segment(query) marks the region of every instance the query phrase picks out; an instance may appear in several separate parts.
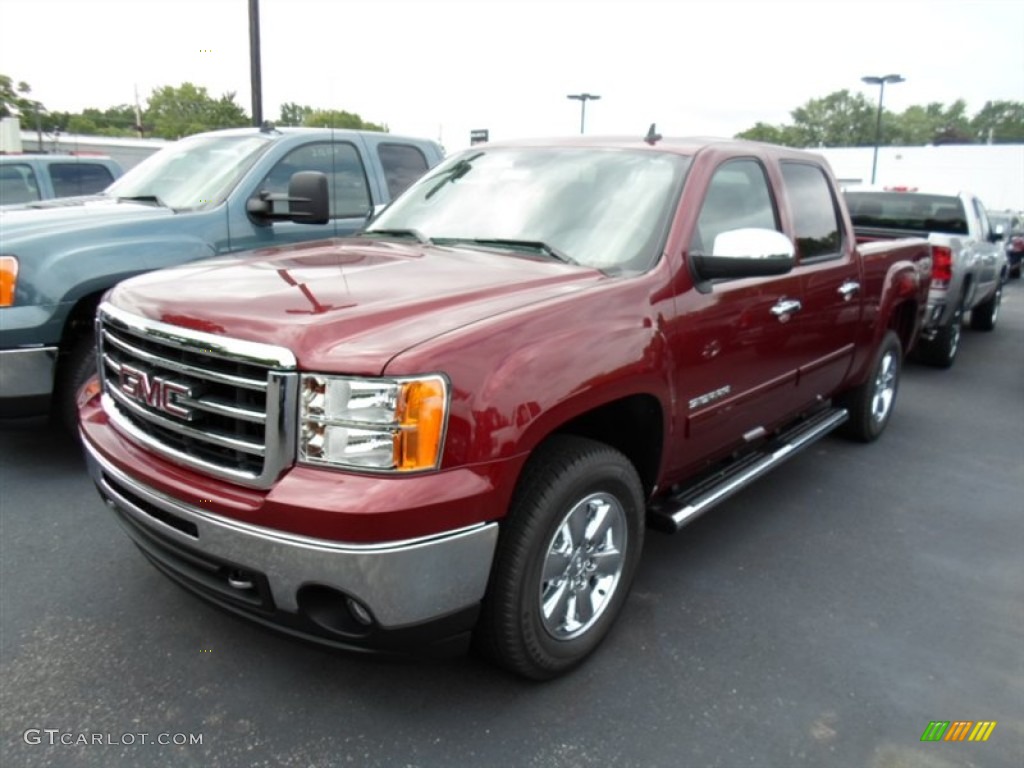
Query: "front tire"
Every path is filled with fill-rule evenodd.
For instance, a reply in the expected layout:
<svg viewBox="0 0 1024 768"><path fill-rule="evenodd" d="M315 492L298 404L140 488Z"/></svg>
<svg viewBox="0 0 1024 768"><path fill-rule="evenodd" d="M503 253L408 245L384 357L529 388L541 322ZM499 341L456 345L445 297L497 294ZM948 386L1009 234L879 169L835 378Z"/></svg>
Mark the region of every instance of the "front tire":
<svg viewBox="0 0 1024 768"><path fill-rule="evenodd" d="M61 365L60 373L57 377L54 398L55 415L61 427L75 437L78 433L78 415L77 394L86 381L97 372L95 339L92 335L87 334L77 339Z"/></svg>
<svg viewBox="0 0 1024 768"><path fill-rule="evenodd" d="M839 404L849 410L849 418L842 428L842 432L852 439L862 442L872 442L880 436L890 420L898 388L903 356L902 346L898 337L893 331L887 331L876 353L869 378L862 384L839 398Z"/></svg>
<svg viewBox="0 0 1024 768"><path fill-rule="evenodd" d="M644 495L636 469L622 453L602 443L573 436L555 436L536 450L524 470L503 528L477 635L478 647L496 663L524 677L543 681L567 671L583 661L607 635L625 601L638 564L644 536Z"/></svg>

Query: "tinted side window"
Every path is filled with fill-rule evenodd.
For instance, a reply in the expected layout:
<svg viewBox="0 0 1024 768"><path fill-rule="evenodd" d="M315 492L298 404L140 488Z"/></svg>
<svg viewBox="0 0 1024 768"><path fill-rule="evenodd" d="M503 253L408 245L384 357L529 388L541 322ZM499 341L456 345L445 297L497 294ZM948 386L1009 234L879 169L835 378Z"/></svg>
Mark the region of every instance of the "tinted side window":
<svg viewBox="0 0 1024 768"><path fill-rule="evenodd" d="M49 172L55 195L59 197L94 194L102 191L114 181L111 171L104 166L93 163L83 162L75 163L54 163L49 166Z"/></svg>
<svg viewBox="0 0 1024 768"><path fill-rule="evenodd" d="M34 172L29 165L18 163L0 165L0 205L8 205L35 201L40 199L40 195Z"/></svg>
<svg viewBox="0 0 1024 768"><path fill-rule="evenodd" d="M839 255L841 244L841 231L838 213L829 183L823 170L817 166L800 163L783 162L781 166L787 195L793 215L795 242L799 259L805 260Z"/></svg>
<svg viewBox="0 0 1024 768"><path fill-rule="evenodd" d="M291 151L275 165L260 187L272 193L287 193L289 180L294 173L300 171L317 171L327 175L330 200L330 214L332 218L348 218L365 216L370 208L370 198L365 171L360 155L352 144L341 142L331 144L327 142L307 145Z"/></svg>
<svg viewBox="0 0 1024 768"><path fill-rule="evenodd" d="M724 231L743 228L762 228L778 230L777 218L768 182L762 167L757 161L750 159L741 159L726 162L716 170L707 190L690 246L690 251L707 255L713 252L715 238Z"/></svg>
<svg viewBox="0 0 1024 768"><path fill-rule="evenodd" d="M385 174L389 194L392 200L400 194L428 170L427 160L420 149L411 145L386 143L378 145L378 155Z"/></svg>

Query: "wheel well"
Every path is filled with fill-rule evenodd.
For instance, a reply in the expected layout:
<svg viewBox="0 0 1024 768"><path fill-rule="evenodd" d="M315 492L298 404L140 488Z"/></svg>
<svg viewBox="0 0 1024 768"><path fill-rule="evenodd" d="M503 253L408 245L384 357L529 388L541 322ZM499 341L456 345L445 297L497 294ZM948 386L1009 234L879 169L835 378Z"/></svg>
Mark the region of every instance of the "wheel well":
<svg viewBox="0 0 1024 768"><path fill-rule="evenodd" d="M889 328L895 332L899 338L904 353L908 352L917 317L918 307L917 302L907 301L895 308L890 318Z"/></svg>
<svg viewBox="0 0 1024 768"><path fill-rule="evenodd" d="M60 356L58 366L67 357L79 339L94 332L94 320L97 309L104 292L99 292L80 298L69 314L64 326L59 345Z"/></svg>
<svg viewBox="0 0 1024 768"><path fill-rule="evenodd" d="M589 438L606 444L618 450L628 458L637 470L646 493L650 495L656 482L661 460L663 433L663 416L660 403L655 397L648 395L634 395L604 405L581 415L561 426L556 432L560 434L570 434Z"/></svg>

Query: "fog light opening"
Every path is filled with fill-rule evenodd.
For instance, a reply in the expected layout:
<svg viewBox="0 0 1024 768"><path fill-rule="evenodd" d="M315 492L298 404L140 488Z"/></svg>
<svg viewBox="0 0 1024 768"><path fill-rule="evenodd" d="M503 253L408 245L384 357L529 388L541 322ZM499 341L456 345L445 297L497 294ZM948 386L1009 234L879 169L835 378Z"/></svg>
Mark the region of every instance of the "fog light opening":
<svg viewBox="0 0 1024 768"><path fill-rule="evenodd" d="M321 628L335 634L350 636L364 636L373 630L376 624L369 609L358 600L336 589L321 585L306 585L301 588L296 596L300 612L312 622Z"/></svg>

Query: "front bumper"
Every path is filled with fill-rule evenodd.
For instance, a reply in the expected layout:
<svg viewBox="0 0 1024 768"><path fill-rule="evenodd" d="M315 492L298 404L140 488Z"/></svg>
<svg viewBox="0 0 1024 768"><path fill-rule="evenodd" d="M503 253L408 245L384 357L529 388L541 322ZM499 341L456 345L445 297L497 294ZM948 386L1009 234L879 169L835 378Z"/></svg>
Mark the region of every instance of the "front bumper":
<svg viewBox="0 0 1024 768"><path fill-rule="evenodd" d="M35 348L0 350L0 416L7 418L27 417L41 415L47 411L53 387L58 351L56 347L39 347Z"/></svg>
<svg viewBox="0 0 1024 768"><path fill-rule="evenodd" d="M497 538L497 523L488 523L412 540L374 544L350 544L291 534L233 520L169 496L117 467L94 447L83 430L88 469L101 495L114 510L129 535L154 565L183 586L226 609L290 633L331 645L369 650L430 651L468 637L486 588Z"/></svg>

